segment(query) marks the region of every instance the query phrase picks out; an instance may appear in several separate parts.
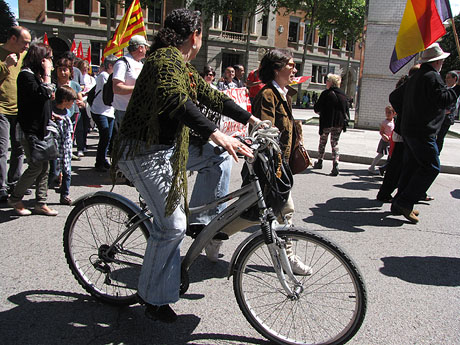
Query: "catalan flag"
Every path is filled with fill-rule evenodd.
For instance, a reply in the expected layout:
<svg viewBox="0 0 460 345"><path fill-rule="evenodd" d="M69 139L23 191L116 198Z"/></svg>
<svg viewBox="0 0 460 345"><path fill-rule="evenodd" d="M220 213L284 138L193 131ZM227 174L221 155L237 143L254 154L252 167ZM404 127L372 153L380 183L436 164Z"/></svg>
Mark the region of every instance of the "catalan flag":
<svg viewBox="0 0 460 345"><path fill-rule="evenodd" d="M306 82L308 80L312 77L310 76L303 76L299 77L294 77L290 85L294 85Z"/></svg>
<svg viewBox="0 0 460 345"><path fill-rule="evenodd" d="M123 48L127 47L129 42L130 38L135 35L142 35L147 38L146 30L145 27L141 8L139 0L134 0L130 6L127 10L117 28L113 37L107 44L106 48L104 49L103 56L105 57L111 54L121 56Z"/></svg>
<svg viewBox="0 0 460 345"><path fill-rule="evenodd" d="M405 9L399 30L394 50L391 58L390 69L394 74L398 71L412 59L417 53L422 51L435 42L446 33L443 23L444 20L452 17L449 0L408 0Z"/></svg>

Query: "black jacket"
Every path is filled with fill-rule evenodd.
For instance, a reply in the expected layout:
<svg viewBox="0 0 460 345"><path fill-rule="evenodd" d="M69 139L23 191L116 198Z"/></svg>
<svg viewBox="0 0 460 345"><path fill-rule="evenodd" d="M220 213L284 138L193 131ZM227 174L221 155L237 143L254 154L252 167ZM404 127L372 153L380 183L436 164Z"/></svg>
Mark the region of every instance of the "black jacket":
<svg viewBox="0 0 460 345"><path fill-rule="evenodd" d="M448 88L443 81L439 73L428 63L423 63L420 68L402 87L394 98L392 104L402 104L401 133L403 136L416 137L423 137L436 135L444 119L446 109L457 99L457 95L453 88ZM398 112L398 108L394 109Z"/></svg>
<svg viewBox="0 0 460 345"><path fill-rule="evenodd" d="M319 131L321 135L324 128L338 127L343 128L345 124L345 119L349 120L349 107L348 98L340 88L332 87L323 91L314 106L314 111L320 115Z"/></svg>
<svg viewBox="0 0 460 345"><path fill-rule="evenodd" d="M51 100L51 93L49 88L42 84L38 77L28 71L23 70L19 73L17 81L17 87L18 121L24 134L36 134L41 140L44 137L49 120L51 116L51 111L52 107Z"/></svg>

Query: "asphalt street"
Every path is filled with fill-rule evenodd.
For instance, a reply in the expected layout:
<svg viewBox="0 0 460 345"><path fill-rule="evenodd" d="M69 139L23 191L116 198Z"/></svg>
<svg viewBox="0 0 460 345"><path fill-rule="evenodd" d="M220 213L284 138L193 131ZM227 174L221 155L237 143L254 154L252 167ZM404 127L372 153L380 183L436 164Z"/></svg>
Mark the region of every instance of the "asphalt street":
<svg viewBox="0 0 460 345"><path fill-rule="evenodd" d="M399 345L404 344L460 344L460 232L458 224L460 205L460 175L441 173L429 191L436 200L419 204L421 222L417 225L409 224L404 218L390 215L388 204L383 205L374 199L383 177L368 175L366 164L341 163L339 177L330 177L331 161L325 161L323 170L309 170L295 177L295 185L292 193L296 208L294 225L316 231L334 240L355 260L366 282L368 294L368 310L363 326L349 344ZM96 301L81 288L71 274L64 257L62 242L64 223L72 207L58 205L59 195L53 191L49 191L50 204L61 212L57 217L33 216L18 218L4 203L0 209L0 343L7 345L12 344L159 344L170 345L193 344L269 344L248 323L240 311L233 294L232 281L227 279L228 264L234 249L249 233L241 232L226 241L222 251L223 255L217 263L211 263L202 254L190 271L191 285L186 295L173 307L180 316L176 323L167 325L145 319L142 306L117 308ZM72 199L87 193L111 188L108 176L93 170L96 144L95 135L91 133L89 154L79 162L74 162L71 192ZM114 191L134 200L138 195L133 188L118 184ZM234 165L231 184L232 188L240 187L240 163ZM33 196L26 198L26 205L33 206ZM188 239L182 249L187 249Z"/></svg>

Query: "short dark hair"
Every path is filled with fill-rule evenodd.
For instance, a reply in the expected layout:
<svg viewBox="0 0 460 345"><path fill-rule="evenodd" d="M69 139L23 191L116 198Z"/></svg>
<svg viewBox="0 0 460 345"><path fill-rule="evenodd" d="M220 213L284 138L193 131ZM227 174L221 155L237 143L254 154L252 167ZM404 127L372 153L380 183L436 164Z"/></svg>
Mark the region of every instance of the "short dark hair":
<svg viewBox="0 0 460 345"><path fill-rule="evenodd" d="M70 72L70 79L73 79L74 74L73 71L73 65L72 60L62 57L56 61L55 66L56 69L60 67L65 67L69 68Z"/></svg>
<svg viewBox="0 0 460 345"><path fill-rule="evenodd" d="M55 93L55 100L56 104L61 104L65 101L72 101L77 99L77 95L75 91L69 86L68 85L64 85L59 87L58 87Z"/></svg>
<svg viewBox="0 0 460 345"><path fill-rule="evenodd" d="M458 72L456 72L452 70L452 71L447 72L446 75L448 74L455 78L455 79L457 82L459 77L457 73Z"/></svg>
<svg viewBox="0 0 460 345"><path fill-rule="evenodd" d="M15 36L17 38L19 38L21 35L22 31L27 30L27 29L21 26L13 26L9 28L7 34L7 39L9 39L13 36Z"/></svg>
<svg viewBox="0 0 460 345"><path fill-rule="evenodd" d="M209 65L206 65L203 70L202 77L204 77L208 75L210 73L212 73L214 77L216 74L216 73L213 67Z"/></svg>
<svg viewBox="0 0 460 345"><path fill-rule="evenodd" d="M73 62L76 58L75 54L71 51L65 51L62 55L57 58L65 58L72 61L72 64Z"/></svg>
<svg viewBox="0 0 460 345"><path fill-rule="evenodd" d="M267 84L275 79L275 71L280 70L285 67L292 57L291 53L286 49L275 49L265 54L261 61L259 73L259 77L263 83Z"/></svg>
<svg viewBox="0 0 460 345"><path fill-rule="evenodd" d="M236 70L234 71L239 70L243 68L244 70L244 66L240 64L235 64L234 66L233 64L233 68Z"/></svg>

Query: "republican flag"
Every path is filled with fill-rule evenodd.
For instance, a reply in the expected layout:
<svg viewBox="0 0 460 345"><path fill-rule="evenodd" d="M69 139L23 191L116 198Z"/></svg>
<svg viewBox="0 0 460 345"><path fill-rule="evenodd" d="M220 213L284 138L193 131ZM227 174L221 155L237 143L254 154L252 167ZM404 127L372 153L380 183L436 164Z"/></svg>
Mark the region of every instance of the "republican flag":
<svg viewBox="0 0 460 345"><path fill-rule="evenodd" d="M124 15L120 23L117 28L113 37L107 44L104 50L103 55L105 57L111 54L121 56L123 48L127 47L129 42L130 38L135 35L142 35L147 38L146 30L145 27L141 8L139 0L134 0L131 4Z"/></svg>
<svg viewBox="0 0 460 345"><path fill-rule="evenodd" d="M46 32L45 33L43 38L43 42L44 44L49 46L49 43L48 38Z"/></svg>
<svg viewBox="0 0 460 345"><path fill-rule="evenodd" d="M77 50L76 45L74 40L73 39L70 51L76 56L77 54Z"/></svg>
<svg viewBox="0 0 460 345"><path fill-rule="evenodd" d="M76 53L77 58L83 59L84 58L83 53L82 43L80 40L79 45L77 51L77 55Z"/></svg>
<svg viewBox="0 0 460 345"><path fill-rule="evenodd" d="M390 64L390 69L394 74L398 71L412 59L417 53L422 51L435 42L446 33L443 23L447 18L452 18L451 8L448 0L408 0L405 9L400 26Z"/></svg>
<svg viewBox="0 0 460 345"><path fill-rule="evenodd" d="M312 77L310 76L302 76L300 77L294 77L292 83L289 85L294 85L306 82L308 80Z"/></svg>

